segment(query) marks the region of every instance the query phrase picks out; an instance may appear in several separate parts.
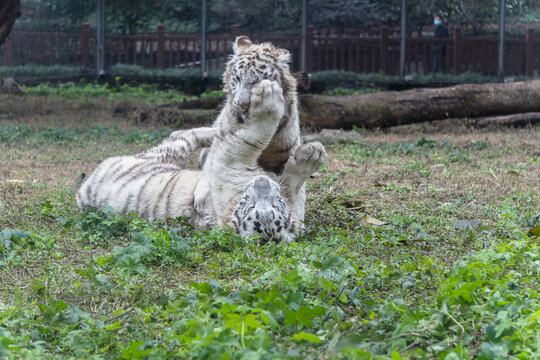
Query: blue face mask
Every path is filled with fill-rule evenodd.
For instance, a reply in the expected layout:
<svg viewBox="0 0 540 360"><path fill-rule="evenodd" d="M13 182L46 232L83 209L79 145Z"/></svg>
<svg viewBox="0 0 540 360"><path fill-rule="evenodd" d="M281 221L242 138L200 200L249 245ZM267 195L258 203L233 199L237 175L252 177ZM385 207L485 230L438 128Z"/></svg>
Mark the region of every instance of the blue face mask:
<svg viewBox="0 0 540 360"><path fill-rule="evenodd" d="M434 20L434 25L438 26L441 25L442 21L441 23L441 20Z"/></svg>

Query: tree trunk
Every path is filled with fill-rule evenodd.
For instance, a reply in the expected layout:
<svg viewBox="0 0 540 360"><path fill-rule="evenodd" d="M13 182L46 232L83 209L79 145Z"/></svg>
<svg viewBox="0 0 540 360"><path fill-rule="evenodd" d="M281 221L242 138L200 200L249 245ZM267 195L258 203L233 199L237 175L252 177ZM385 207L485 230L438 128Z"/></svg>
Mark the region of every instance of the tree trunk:
<svg viewBox="0 0 540 360"><path fill-rule="evenodd" d="M16 19L21 16L20 7L20 0L9 0L0 2L0 46L2 44L10 33Z"/></svg>
<svg viewBox="0 0 540 360"><path fill-rule="evenodd" d="M497 83L460 85L448 88L430 89L416 89L398 92L385 92L337 97L308 94L301 96L301 106L303 125L309 125L316 128L341 128L348 129L354 126L368 128L385 127L452 118L468 118L540 111L540 80L532 81L501 84Z"/></svg>
<svg viewBox="0 0 540 360"><path fill-rule="evenodd" d="M473 118L525 113L540 112L540 80L502 84L496 83L459 85L454 87L433 89L429 88L346 96L328 96L309 94L300 94L300 117L302 125L317 128L350 129L354 127L369 128L379 128L453 118ZM175 104L162 105L154 108L140 109L130 115L139 121L158 122L165 124L199 126L213 122L224 98L213 98ZM478 123L482 127L490 119ZM537 120L530 120L531 124Z"/></svg>

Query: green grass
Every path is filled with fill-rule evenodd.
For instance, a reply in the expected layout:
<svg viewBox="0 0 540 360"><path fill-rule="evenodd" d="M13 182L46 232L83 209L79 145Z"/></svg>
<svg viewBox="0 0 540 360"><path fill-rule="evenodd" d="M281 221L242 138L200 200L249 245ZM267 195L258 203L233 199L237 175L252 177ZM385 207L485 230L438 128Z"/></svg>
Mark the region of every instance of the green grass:
<svg viewBox="0 0 540 360"><path fill-rule="evenodd" d="M47 83L43 83L36 86L24 86L24 89L27 94L36 95L47 96L66 99L77 99L99 97L111 100L118 100L141 101L153 104L160 104L185 101L196 98L188 96L174 89L161 90L155 85L145 85L133 86L125 84L115 87L105 84L90 83L84 84L78 84L69 82L56 85L51 85Z"/></svg>
<svg viewBox="0 0 540 360"><path fill-rule="evenodd" d="M187 79L200 78L201 76L200 68L193 68L177 69L173 68L163 69L148 69L137 65L117 64L111 67L111 73L116 76L124 77L129 76L149 78L155 78L156 80L163 79ZM221 79L224 69L219 70L213 70L209 72L207 76L213 79Z"/></svg>
<svg viewBox="0 0 540 360"><path fill-rule="evenodd" d="M172 88L166 89L162 89L156 84L150 84L134 85L124 84L113 86L106 83L104 84L81 82L79 83L69 82L54 85L45 82L35 86L24 86L25 93L31 95L45 96L62 99L83 99L100 98L115 101L141 102L158 105L170 103L187 101L197 99L197 96L190 96L186 95L182 92ZM199 96L203 98L223 96L223 92L218 90L204 92Z"/></svg>
<svg viewBox="0 0 540 360"><path fill-rule="evenodd" d="M316 72L311 74L311 81L324 83L329 88L330 95L335 95L331 93L337 89L338 93L336 95L340 95L339 88L359 89L361 91L375 91L379 88L399 84L406 84L418 86L434 86L432 87L472 83L489 83L499 81L496 77L483 75L478 73L470 72L466 72L456 75L449 73L434 73L424 74L410 73L403 82L399 76L391 75L384 75L380 73L358 73L349 71L333 70ZM512 81L524 81L529 79L523 76L515 76Z"/></svg>
<svg viewBox="0 0 540 360"><path fill-rule="evenodd" d="M30 65L12 66L0 66L0 77L36 77L59 76L64 76L75 75L79 74L80 68L77 66L55 65L36 65L28 64Z"/></svg>
<svg viewBox="0 0 540 360"><path fill-rule="evenodd" d="M32 359L82 358L87 359L159 359L163 358L226 359L498 359L535 359L540 355L540 242L529 230L540 224L540 197L536 186L540 169L537 127L530 130L434 133L403 133L363 132L361 142L328 146L329 161L309 184L305 231L295 243L262 245L255 239L242 239L227 229L199 231L179 220L148 222L132 214L114 214L108 210L81 212L74 203L78 173L89 173L107 156L139 151L160 141L171 129L134 126L87 104L84 110L98 114L90 123L72 124L69 119L81 111L73 100L57 101L46 111L27 114L16 109L42 104L42 98L2 97L0 126L0 357ZM379 226L369 225L374 218L385 223Z"/></svg>

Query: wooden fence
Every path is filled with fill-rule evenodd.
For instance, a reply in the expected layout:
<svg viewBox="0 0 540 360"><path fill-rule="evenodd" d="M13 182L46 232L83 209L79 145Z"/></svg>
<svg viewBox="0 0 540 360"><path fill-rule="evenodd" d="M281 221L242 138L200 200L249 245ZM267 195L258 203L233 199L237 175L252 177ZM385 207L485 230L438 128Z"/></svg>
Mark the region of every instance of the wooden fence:
<svg viewBox="0 0 540 360"><path fill-rule="evenodd" d="M390 36L388 28L381 27L378 36L323 36L315 33L312 27L308 27L307 38L307 68L308 72L337 69L368 73L373 72L394 75L399 74L399 37ZM450 38L442 40L423 37L406 39L406 69L408 73L431 73L434 67L434 44L445 44L439 47L439 71L457 74L468 71L491 75L497 75L497 37L461 37L461 28L455 27ZM155 34L135 35L106 35L107 64L109 68L117 63L134 64L149 68L195 68L200 66L201 43L199 35L187 35L167 34L163 25L159 25ZM95 64L95 35L86 23L79 34L24 32L15 31L0 50L0 65L49 64L60 64L80 66L90 68ZM532 75L540 73L540 38L535 38L533 29L528 29L525 38L510 38L505 40L505 74L510 75ZM232 49L232 40L241 32L237 26L232 26L230 34L208 34L207 39L207 51L208 71L223 68ZM270 41L279 46L288 49L293 55L292 70L299 70L301 41L300 36L274 36L266 34L251 34L253 41Z"/></svg>

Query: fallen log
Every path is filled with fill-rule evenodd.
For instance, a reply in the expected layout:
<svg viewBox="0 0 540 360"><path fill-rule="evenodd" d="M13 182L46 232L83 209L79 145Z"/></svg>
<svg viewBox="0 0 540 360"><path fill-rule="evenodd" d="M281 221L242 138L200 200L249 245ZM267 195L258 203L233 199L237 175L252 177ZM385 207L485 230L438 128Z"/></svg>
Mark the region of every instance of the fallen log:
<svg viewBox="0 0 540 360"><path fill-rule="evenodd" d="M434 120L453 118L470 118L540 111L540 80L500 84L499 83L458 85L453 87L432 89L416 89L398 92L393 91L340 97L309 94L301 95L301 105L303 124L317 128L338 128L349 129L354 126L366 128L388 127Z"/></svg>
<svg viewBox="0 0 540 360"><path fill-rule="evenodd" d="M509 83L468 84L445 88L426 88L409 90L398 92L394 91L346 96L327 96L312 94L300 94L300 115L301 125L317 128L350 129L354 127L367 128L379 128L453 118L471 118L540 112L540 80ZM142 122L158 122L163 124L196 126L213 122L223 102L223 98L213 98L136 110L135 119ZM477 123L479 127L490 121L504 121L487 118ZM199 114L196 109L204 109ZM536 121L530 114L532 123Z"/></svg>
<svg viewBox="0 0 540 360"><path fill-rule="evenodd" d="M470 120L474 127L482 128L490 126L519 127L523 127L533 125L540 123L540 112L534 112L530 113L526 113L507 115L503 116L485 117Z"/></svg>

